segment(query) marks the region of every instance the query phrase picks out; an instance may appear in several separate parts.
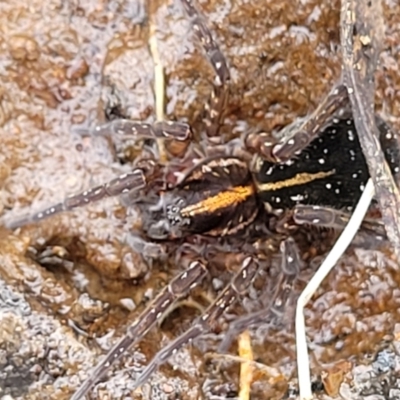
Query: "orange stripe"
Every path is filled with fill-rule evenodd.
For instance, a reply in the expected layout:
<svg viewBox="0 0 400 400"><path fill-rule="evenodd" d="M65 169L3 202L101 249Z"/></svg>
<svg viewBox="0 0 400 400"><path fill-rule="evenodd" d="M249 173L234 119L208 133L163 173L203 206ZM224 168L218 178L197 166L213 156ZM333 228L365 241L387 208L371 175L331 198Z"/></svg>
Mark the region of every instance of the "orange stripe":
<svg viewBox="0 0 400 400"><path fill-rule="evenodd" d="M274 191L286 188L286 187L290 187L299 185L303 185L319 179L323 179L330 176L335 174L336 170L330 170L332 171L313 173L297 173L294 177L274 182L264 183L257 183L258 190L261 192L267 191Z"/></svg>
<svg viewBox="0 0 400 400"><path fill-rule="evenodd" d="M221 209L227 208L232 205L236 205L245 201L249 197L254 194L254 190L253 186L249 185L250 186L240 186L234 187L229 190L221 192L214 196L206 198L206 199L195 204L183 208L181 212L182 216L193 216L204 213L212 213Z"/></svg>

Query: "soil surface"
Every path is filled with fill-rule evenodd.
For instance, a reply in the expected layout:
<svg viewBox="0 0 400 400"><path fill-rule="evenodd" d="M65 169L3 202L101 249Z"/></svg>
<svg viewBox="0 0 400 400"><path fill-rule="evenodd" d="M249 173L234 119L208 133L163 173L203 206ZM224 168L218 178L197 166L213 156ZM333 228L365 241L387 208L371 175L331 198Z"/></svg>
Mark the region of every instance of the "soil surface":
<svg viewBox="0 0 400 400"><path fill-rule="evenodd" d="M123 163L105 138L92 135L94 128L104 122L111 99L119 98L124 115L133 120L155 122L154 61L148 43L153 28L166 80L166 119L186 121L194 127L196 141L203 128L204 104L208 103L214 76L177 1L55 1L2 1L0 5L0 187L0 211L5 218L15 218L61 201L64 197L108 181L132 168L126 158L134 158L142 144L127 150ZM122 200L114 197L13 231L0 227L0 399L69 399L84 378L163 286L182 269L173 252L168 259L151 262L130 243L140 216ZM312 111L340 77L339 1L210 0L199 3L231 69L231 94L220 136L234 138L253 128L273 132ZM305 312L316 399L400 399L400 272L387 242L360 235L322 286ZM190 301L183 303L122 358L90 393L90 399L215 399L236 398L240 389L238 361L216 354L227 325L223 319L214 333L181 350L142 387L132 392L133 380L154 355L173 338L184 331L230 277L228 271L212 273ZM250 329L254 360L278 372L279 379L260 373L254 373L251 400L296 398L297 392L293 307L287 309L276 326L267 323ZM386 38L377 73L377 110L400 133L400 7L397 1L385 0ZM272 286L262 282L270 276L265 270L242 305L228 312L227 322L261 308ZM331 235L315 235L319 238L310 248L302 248L307 266L296 288L295 299L331 244ZM279 237L268 239L265 266L273 269L280 264ZM237 355L236 337L228 353Z"/></svg>

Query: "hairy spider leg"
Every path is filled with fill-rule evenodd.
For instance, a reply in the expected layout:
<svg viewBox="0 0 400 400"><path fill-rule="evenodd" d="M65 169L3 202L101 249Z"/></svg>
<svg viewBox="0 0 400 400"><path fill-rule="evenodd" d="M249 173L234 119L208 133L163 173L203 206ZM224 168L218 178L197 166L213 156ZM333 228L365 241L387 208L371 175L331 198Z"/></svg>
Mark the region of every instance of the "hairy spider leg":
<svg viewBox="0 0 400 400"><path fill-rule="evenodd" d="M185 141L191 138L191 130L188 124L176 121L161 121L151 124L125 119L117 119L103 125L96 127L94 131L94 135L101 136L109 136L113 138L115 134L122 139L134 140L153 139L171 139L179 141Z"/></svg>
<svg viewBox="0 0 400 400"><path fill-rule="evenodd" d="M4 219L4 225L10 229L15 229L24 225L37 222L61 212L68 211L108 197L111 197L132 191L137 191L146 187L147 181L151 179L154 167L149 160L144 160L145 165L141 168L136 168L131 172L123 174L106 183L74 195L69 196L61 202L51 206L32 215L28 215L13 219ZM99 133L104 134L109 134L110 130L117 134L134 140L147 139L171 139L181 141L187 141L191 136L191 131L189 126L185 123L173 122L158 122L152 125L126 120L115 120L108 124L99 127Z"/></svg>
<svg viewBox="0 0 400 400"><path fill-rule="evenodd" d="M32 215L27 215L17 218L4 218L3 225L10 229L14 229L29 224L34 223L64 211L68 211L88 204L92 202L98 201L104 198L114 196L134 190L138 190L143 189L146 185L146 178L143 169L136 169L131 172L123 174L107 183L98 186L77 194L69 196L61 202L44 209Z"/></svg>
<svg viewBox="0 0 400 400"><path fill-rule="evenodd" d="M281 318L289 304L293 301L293 288L303 264L298 247L292 237L288 237L280 243L280 249L282 257L281 266L281 271L275 285L275 289L271 296L268 304L259 311L251 313L239 318L231 323L228 330L224 335L224 337L218 348L218 352L226 353L234 339L242 332L250 327L250 326L268 322L269 326L275 327L279 326Z"/></svg>
<svg viewBox="0 0 400 400"><path fill-rule="evenodd" d="M213 137L217 136L221 121L223 116L223 112L227 104L229 94L228 85L230 78L230 73L226 59L207 25L205 18L196 6L192 0L181 0L182 7L187 15L191 20L192 28L208 60L215 72L216 76L209 102L206 106L207 116L204 121L206 125L206 130L208 137Z"/></svg>
<svg viewBox="0 0 400 400"><path fill-rule="evenodd" d="M237 274L233 277L230 283L220 293L216 299L207 309L204 313L194 324L191 328L173 341L167 346L161 349L140 375L136 381L134 387L137 388L145 383L153 372L161 365L166 362L169 358L184 346L191 342L198 337L209 331L228 307L232 305L236 300L247 292L248 287L257 273L258 267L258 263L251 257L246 257L243 262L240 269Z"/></svg>
<svg viewBox="0 0 400 400"><path fill-rule="evenodd" d="M346 225L348 221L349 217L349 213L345 211L337 210L327 207L318 206L312 205L297 205L293 211L293 218L297 225L313 225L321 227L331 228L336 229L343 229Z"/></svg>
<svg viewBox="0 0 400 400"><path fill-rule="evenodd" d="M298 225L314 226L315 227L332 229L339 231L343 231L349 222L351 215L348 211L338 210L328 207L312 205L296 205L291 213L294 222ZM383 222L374 218L365 218L362 222L361 227L363 231L372 233L376 236L383 238L387 238L385 228Z"/></svg>
<svg viewBox="0 0 400 400"><path fill-rule="evenodd" d="M120 358L125 351L133 345L141 341L147 333L157 322L161 320L166 310L179 299L185 296L196 286L200 283L207 273L206 267L198 261L191 263L187 269L172 280L159 294L132 325L128 329L126 334L111 350L101 362L97 365L92 373L82 384L72 397L71 400L76 400L81 399L106 372L113 363Z"/></svg>
<svg viewBox="0 0 400 400"><path fill-rule="evenodd" d="M286 162L303 151L313 140L317 138L324 129L332 120L337 112L349 104L349 101L346 87L341 84L337 84L329 93L310 116L295 122L282 129L278 134L281 139L273 138L270 133L264 132L250 133L246 139L246 146L251 150L259 154L262 158L275 163Z"/></svg>

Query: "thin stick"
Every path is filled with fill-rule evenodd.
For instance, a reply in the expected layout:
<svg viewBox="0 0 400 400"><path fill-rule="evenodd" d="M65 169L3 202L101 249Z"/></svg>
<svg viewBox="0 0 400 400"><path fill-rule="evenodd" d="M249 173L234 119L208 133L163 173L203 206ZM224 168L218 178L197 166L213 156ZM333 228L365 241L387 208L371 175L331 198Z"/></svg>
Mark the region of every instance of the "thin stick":
<svg viewBox="0 0 400 400"><path fill-rule="evenodd" d="M240 365L240 381L239 400L249 400L250 398L251 385L253 380L253 367L251 363L254 359L252 350L251 345L251 340L250 335L248 329L239 335L238 340L238 351L239 355L243 360Z"/></svg>
<svg viewBox="0 0 400 400"><path fill-rule="evenodd" d="M155 7L151 7L153 2L149 2L149 40L148 42L154 65L154 90L156 114L156 121L164 121L165 117L164 113L165 107L165 83L164 70L158 49L156 34L156 26L154 19ZM160 162L166 162L167 158L164 140L157 139L157 143L160 154Z"/></svg>
<svg viewBox="0 0 400 400"><path fill-rule="evenodd" d="M305 327L304 309L308 302L314 294L322 282L335 265L350 244L358 230L362 222L371 202L375 192L373 184L371 179L369 179L364 191L346 227L338 239L330 252L320 267L299 297L296 310L296 340L297 360L300 400L308 400L312 398L310 370Z"/></svg>
<svg viewBox="0 0 400 400"><path fill-rule="evenodd" d="M341 40L343 60L343 76L352 106L353 116L360 142L376 192L376 197L378 201L386 231L398 261L400 261L400 194L384 156L378 139L379 133L375 121L374 107L375 93L375 84L374 75L383 45L385 26L383 15L382 0L373 1L365 0L343 0L341 12Z"/></svg>
<svg viewBox="0 0 400 400"><path fill-rule="evenodd" d="M161 62L157 44L156 32L156 28L153 22L153 19L151 19L150 24L150 29L149 46L152 57L154 64L154 88L156 112L156 117L157 121L164 121L164 101L165 87L164 70Z"/></svg>

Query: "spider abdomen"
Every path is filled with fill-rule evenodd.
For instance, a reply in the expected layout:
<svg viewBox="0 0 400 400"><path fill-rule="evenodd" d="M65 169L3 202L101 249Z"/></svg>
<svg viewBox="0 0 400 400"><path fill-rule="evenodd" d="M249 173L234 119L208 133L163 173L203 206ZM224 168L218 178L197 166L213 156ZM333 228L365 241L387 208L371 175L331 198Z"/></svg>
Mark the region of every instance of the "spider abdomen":
<svg viewBox="0 0 400 400"><path fill-rule="evenodd" d="M339 209L344 208L350 210L354 208L358 201L369 177L368 167L360 145L353 119L334 119L332 124L325 129L308 147L291 160L276 164L264 161L255 177L260 199L275 209L289 209L298 204L305 204L325 206ZM393 173L397 173L399 168L399 154L397 140L387 127L382 121L377 121L380 132L380 139L386 159Z"/></svg>

